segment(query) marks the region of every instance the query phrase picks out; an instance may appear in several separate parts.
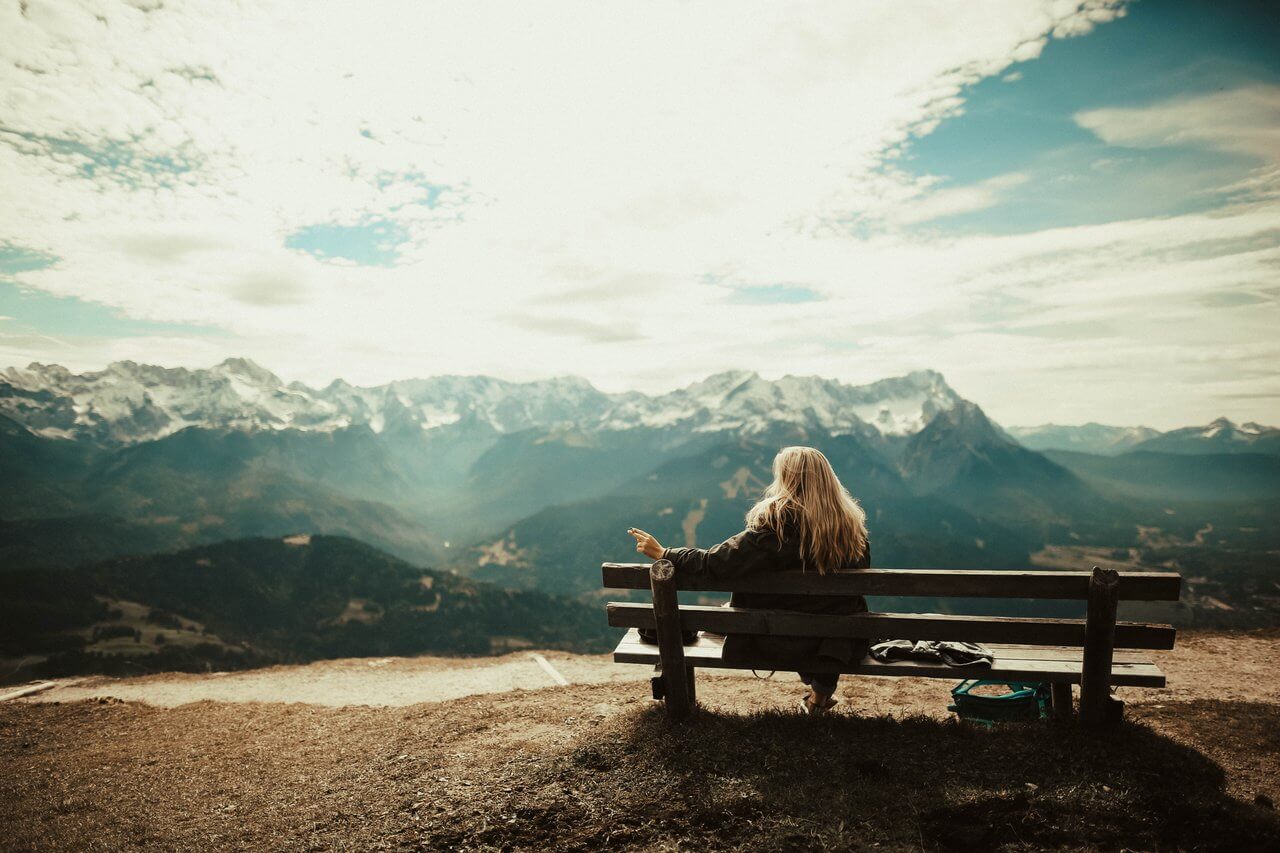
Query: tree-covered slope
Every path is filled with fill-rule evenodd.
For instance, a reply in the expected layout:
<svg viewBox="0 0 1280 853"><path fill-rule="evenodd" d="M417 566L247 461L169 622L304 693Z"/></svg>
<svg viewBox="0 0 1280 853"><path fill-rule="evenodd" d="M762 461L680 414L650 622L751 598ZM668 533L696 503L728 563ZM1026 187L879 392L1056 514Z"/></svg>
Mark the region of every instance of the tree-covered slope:
<svg viewBox="0 0 1280 853"><path fill-rule="evenodd" d="M344 537L304 536L243 539L170 553L120 558L66 571L32 570L0 573L0 657L14 662L27 658L27 671L62 672L109 670L222 667L334 657L428 653L481 654L529 646L602 651L611 635L598 608L537 592L514 592L444 572L420 568L363 543Z"/></svg>

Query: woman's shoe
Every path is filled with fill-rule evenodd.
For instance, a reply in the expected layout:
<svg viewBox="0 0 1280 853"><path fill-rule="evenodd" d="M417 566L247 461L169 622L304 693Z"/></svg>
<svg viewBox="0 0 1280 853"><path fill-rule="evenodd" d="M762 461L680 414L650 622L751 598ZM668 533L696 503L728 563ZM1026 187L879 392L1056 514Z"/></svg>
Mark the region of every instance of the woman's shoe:
<svg viewBox="0 0 1280 853"><path fill-rule="evenodd" d="M808 715L818 715L823 714L835 706L839 702L835 698L828 696L820 703L814 701L816 694L811 693L800 699L800 706L803 712Z"/></svg>

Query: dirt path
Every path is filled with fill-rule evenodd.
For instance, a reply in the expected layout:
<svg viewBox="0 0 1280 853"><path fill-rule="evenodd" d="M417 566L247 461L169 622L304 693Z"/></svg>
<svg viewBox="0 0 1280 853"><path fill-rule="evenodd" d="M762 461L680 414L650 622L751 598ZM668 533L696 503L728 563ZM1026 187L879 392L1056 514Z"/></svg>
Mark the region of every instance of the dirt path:
<svg viewBox="0 0 1280 853"><path fill-rule="evenodd" d="M539 664L533 653L523 652L492 658L447 658L443 657L339 659L298 666L279 666L242 672L201 674L169 673L129 678L94 677L65 680L55 687L28 698L43 702L64 702L107 697L162 707L174 707L201 701L302 703L332 707L361 706L400 706L446 701L467 696L556 687L556 679ZM641 667L615 666L608 656L588 656L546 651L538 653L568 682L582 685L647 678Z"/></svg>

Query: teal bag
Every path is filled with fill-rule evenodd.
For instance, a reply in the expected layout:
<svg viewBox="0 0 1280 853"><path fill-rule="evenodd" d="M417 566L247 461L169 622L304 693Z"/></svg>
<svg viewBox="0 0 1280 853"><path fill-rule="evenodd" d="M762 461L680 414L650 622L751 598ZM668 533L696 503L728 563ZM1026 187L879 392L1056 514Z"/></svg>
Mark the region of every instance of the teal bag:
<svg viewBox="0 0 1280 853"><path fill-rule="evenodd" d="M964 681L951 690L952 703L947 707L962 719L987 724L1003 722L1033 721L1049 716L1052 706L1051 692L1048 684L971 679ZM970 693L975 687L992 686L1007 686L1008 692L995 695L985 695Z"/></svg>

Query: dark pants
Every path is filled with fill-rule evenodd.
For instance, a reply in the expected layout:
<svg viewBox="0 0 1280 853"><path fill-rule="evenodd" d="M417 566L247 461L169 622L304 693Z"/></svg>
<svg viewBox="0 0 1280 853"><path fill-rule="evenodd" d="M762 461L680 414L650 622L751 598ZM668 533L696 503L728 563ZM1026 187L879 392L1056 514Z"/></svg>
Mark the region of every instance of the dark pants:
<svg viewBox="0 0 1280 853"><path fill-rule="evenodd" d="M798 674L801 680L818 694L829 695L834 694L839 676L838 674L822 673L810 673L800 672Z"/></svg>

